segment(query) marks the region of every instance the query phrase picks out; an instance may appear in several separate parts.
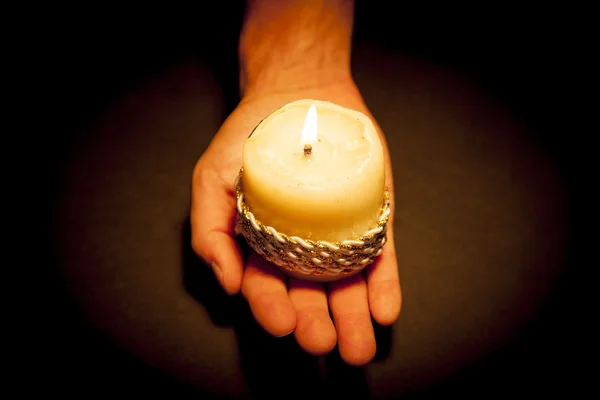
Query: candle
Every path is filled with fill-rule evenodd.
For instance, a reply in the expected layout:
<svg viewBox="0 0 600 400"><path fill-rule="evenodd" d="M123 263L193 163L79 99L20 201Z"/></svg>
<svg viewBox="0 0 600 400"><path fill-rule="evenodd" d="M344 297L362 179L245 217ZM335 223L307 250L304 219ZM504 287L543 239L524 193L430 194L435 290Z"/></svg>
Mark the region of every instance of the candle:
<svg viewBox="0 0 600 400"><path fill-rule="evenodd" d="M360 237L376 225L379 219L384 197L385 180L383 148L372 121L362 113L328 102L306 99L287 104L263 120L246 140L243 149L243 167L242 186L246 203L256 219L280 232L306 239L339 242Z"/></svg>

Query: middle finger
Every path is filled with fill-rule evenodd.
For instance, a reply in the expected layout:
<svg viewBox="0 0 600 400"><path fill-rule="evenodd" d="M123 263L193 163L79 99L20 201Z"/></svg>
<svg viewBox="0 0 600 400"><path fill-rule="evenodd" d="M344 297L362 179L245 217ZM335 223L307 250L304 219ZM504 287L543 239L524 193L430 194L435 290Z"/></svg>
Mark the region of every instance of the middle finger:
<svg viewBox="0 0 600 400"><path fill-rule="evenodd" d="M301 347L310 354L317 355L325 354L331 351L335 346L337 339L335 328L329 315L327 297L325 291L324 284L315 282L300 280L294 278L290 278L289 285L289 296L296 312L296 316L297 320L295 333L296 339Z"/></svg>

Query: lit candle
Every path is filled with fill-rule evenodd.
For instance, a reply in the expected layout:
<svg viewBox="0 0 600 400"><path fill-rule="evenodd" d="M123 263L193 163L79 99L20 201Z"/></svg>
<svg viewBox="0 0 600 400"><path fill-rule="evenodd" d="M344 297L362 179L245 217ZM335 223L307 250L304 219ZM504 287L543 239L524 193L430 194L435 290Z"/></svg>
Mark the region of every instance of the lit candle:
<svg viewBox="0 0 600 400"><path fill-rule="evenodd" d="M363 235L377 224L384 198L385 178L383 148L372 121L364 114L332 103L314 100L299 100L286 105L272 114L260 123L244 144L242 186L244 194L244 200L256 218L264 224L289 235L308 239L338 242L356 238Z"/></svg>

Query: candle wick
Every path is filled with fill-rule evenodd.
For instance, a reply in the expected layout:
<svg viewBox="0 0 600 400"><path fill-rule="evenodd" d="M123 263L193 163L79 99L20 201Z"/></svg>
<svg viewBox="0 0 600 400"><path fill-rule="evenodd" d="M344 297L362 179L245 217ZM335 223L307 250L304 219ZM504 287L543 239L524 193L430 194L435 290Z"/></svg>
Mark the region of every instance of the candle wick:
<svg viewBox="0 0 600 400"><path fill-rule="evenodd" d="M305 144L304 147L304 154L306 157L310 157L312 153L312 146L309 144Z"/></svg>

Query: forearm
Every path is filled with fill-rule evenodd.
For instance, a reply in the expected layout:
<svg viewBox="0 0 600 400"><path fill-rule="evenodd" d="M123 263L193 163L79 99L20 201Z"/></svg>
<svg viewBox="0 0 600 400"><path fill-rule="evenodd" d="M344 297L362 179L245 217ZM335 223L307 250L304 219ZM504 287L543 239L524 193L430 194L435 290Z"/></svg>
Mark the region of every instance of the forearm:
<svg viewBox="0 0 600 400"><path fill-rule="evenodd" d="M354 11L354 0L248 0L246 12L239 43L240 73L240 86L243 94L258 91L282 91L300 89L307 87L320 87L351 79L350 67L351 45Z"/></svg>

